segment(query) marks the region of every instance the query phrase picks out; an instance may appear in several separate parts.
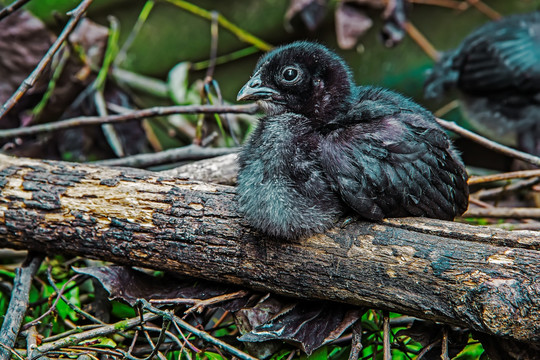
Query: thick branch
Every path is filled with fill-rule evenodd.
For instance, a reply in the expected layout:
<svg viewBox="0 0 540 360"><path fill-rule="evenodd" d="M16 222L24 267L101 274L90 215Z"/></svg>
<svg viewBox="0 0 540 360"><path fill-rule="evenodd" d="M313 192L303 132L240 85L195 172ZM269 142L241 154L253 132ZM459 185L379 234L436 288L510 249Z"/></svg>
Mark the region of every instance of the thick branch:
<svg viewBox="0 0 540 360"><path fill-rule="evenodd" d="M439 321L468 326L479 331L529 342L540 342L540 238L536 231L509 231L428 219L388 219L381 223L356 222L310 238L287 242L263 237L253 232L237 212L234 187L178 180L140 170L107 168L58 162L11 158L0 155L0 246L73 254L109 260L124 264L164 269L200 278L243 285L256 289L307 299L322 299L381 308Z"/></svg>

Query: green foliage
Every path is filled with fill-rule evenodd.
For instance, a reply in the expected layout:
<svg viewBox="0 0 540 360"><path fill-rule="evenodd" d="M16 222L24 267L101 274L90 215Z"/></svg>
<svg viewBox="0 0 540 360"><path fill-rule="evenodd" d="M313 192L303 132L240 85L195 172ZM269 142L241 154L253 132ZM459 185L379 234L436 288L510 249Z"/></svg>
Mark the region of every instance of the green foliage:
<svg viewBox="0 0 540 360"><path fill-rule="evenodd" d="M122 319L132 318L136 316L136 313L134 309L130 306L124 303L117 301L111 301L112 308L111 309L111 314L116 317Z"/></svg>

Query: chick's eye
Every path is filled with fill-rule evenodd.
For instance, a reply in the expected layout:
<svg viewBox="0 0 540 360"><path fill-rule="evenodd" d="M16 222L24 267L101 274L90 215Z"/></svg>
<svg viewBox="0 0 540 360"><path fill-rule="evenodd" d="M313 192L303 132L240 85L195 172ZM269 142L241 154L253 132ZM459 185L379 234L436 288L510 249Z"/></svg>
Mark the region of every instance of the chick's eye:
<svg viewBox="0 0 540 360"><path fill-rule="evenodd" d="M297 79L299 75L299 71L295 68L292 67L288 67L284 69L282 75L284 80L288 82L292 82Z"/></svg>

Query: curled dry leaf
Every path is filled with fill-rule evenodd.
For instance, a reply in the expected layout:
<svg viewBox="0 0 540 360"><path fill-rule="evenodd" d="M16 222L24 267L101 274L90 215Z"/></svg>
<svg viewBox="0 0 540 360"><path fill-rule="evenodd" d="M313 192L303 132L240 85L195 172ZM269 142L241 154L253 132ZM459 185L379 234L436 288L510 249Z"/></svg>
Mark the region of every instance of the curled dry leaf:
<svg viewBox="0 0 540 360"><path fill-rule="evenodd" d="M372 26L373 22L360 7L348 2L340 2L335 13L335 18L336 34L339 47L343 49L350 49L355 46L359 38L365 34Z"/></svg>
<svg viewBox="0 0 540 360"><path fill-rule="evenodd" d="M241 336L239 340L243 341L256 342L275 340L282 340L296 345L309 355L314 351L325 344L337 338L360 318L362 312L355 308L351 308L345 305L341 306L334 304L305 302L283 306L279 313L265 323L255 327L252 331Z"/></svg>
<svg viewBox="0 0 540 360"><path fill-rule="evenodd" d="M253 306L244 308L238 311L233 314L235 322L241 334L245 334L250 332L255 328L265 323L270 320L281 310L284 305L283 302L268 294L262 298ZM254 343L246 342L245 345L249 353L261 359L267 358L277 351L283 344L279 341L266 341L263 343Z"/></svg>

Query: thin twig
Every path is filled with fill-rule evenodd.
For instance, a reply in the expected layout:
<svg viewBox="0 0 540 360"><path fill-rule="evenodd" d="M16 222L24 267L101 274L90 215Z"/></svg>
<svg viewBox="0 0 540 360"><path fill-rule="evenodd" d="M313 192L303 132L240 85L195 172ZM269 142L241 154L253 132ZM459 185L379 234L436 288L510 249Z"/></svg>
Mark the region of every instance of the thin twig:
<svg viewBox="0 0 540 360"><path fill-rule="evenodd" d="M352 327L351 345L351 349L348 360L357 360L363 348L362 341L362 328L361 321L359 320L354 323Z"/></svg>
<svg viewBox="0 0 540 360"><path fill-rule="evenodd" d="M69 280L58 290L56 286L57 291L56 293L57 295L54 302L53 303L48 310L41 315L37 318L28 323L27 323L23 326L23 330L27 329L41 323L39 322L57 308L56 307L58 302L61 298L61 296L70 282L75 280L75 279L81 275L78 274L74 276Z"/></svg>
<svg viewBox="0 0 540 360"><path fill-rule="evenodd" d="M471 198L482 199L489 199L494 198L500 196L504 194L518 191L522 189L528 188L540 183L540 177L534 178L525 180L517 181L513 183L504 186L488 189L482 189L478 191L473 194L471 194Z"/></svg>
<svg viewBox="0 0 540 360"><path fill-rule="evenodd" d="M408 20L405 24L405 29L408 34L419 46L430 58L436 61L440 58L440 54L421 32Z"/></svg>
<svg viewBox="0 0 540 360"><path fill-rule="evenodd" d="M441 340L439 339L423 348L421 352L418 355L416 359L417 360L421 360L430 350L441 342Z"/></svg>
<svg viewBox="0 0 540 360"><path fill-rule="evenodd" d="M33 87L40 75L42 74L54 55L59 49L63 43L76 26L86 11L88 7L92 2L92 0L83 0L76 8L68 13L71 17L71 18L66 25L56 40L32 72L23 82L16 91L0 109L0 119L12 108L29 89Z"/></svg>
<svg viewBox="0 0 540 360"><path fill-rule="evenodd" d="M64 332L59 334L53 335L42 340L42 343L52 342L57 340L75 333L79 333L83 332L87 330L95 329L101 326L101 325L96 324L93 324L89 325L84 325L76 327L76 328L65 331Z"/></svg>
<svg viewBox="0 0 540 360"><path fill-rule="evenodd" d="M0 343L9 348L13 347L19 332L20 328L28 307L29 300L29 296L32 280L44 258L44 256L40 254L29 253L22 267L17 268L13 288L9 304L5 314L2 326L0 332ZM10 359L10 352L3 348L0 351L0 359L5 360Z"/></svg>
<svg viewBox="0 0 540 360"><path fill-rule="evenodd" d="M521 178L525 178L540 177L540 169L536 169L532 170L524 170L504 173L500 173L491 175L481 176L473 176L469 178L468 182L469 186L489 182L500 181Z"/></svg>
<svg viewBox="0 0 540 360"><path fill-rule="evenodd" d="M219 14L217 19L220 26L221 26L235 35L240 40L253 45L259 49L265 51L272 50L273 46L267 43L242 29L237 26L220 14ZM165 0L168 2L178 7L208 20L212 20L212 13L202 8L187 1L181 0Z"/></svg>
<svg viewBox="0 0 540 360"><path fill-rule="evenodd" d="M216 57L215 64L218 65L226 63L231 61L240 59L247 56L254 54L260 51L256 46L249 46L249 47ZM205 69L210 66L211 60L210 59L190 64L190 70L201 70Z"/></svg>
<svg viewBox="0 0 540 360"><path fill-rule="evenodd" d="M450 360L448 353L448 329L445 325L443 328L442 340L441 349L441 360Z"/></svg>
<svg viewBox="0 0 540 360"><path fill-rule="evenodd" d="M211 11L211 28L210 26L211 33L211 40L210 55L210 59L209 57L210 62L206 72L205 79L205 83L210 82L213 78L216 62L217 53L218 47L219 31L218 20L219 13L215 11Z"/></svg>
<svg viewBox="0 0 540 360"><path fill-rule="evenodd" d="M173 163L181 161L196 160L200 160L229 154L238 152L239 148L207 148L196 145L189 145L183 147L170 149L154 153L141 154L115 159L110 159L91 162L94 164L104 166L117 166L143 168L168 163Z"/></svg>
<svg viewBox="0 0 540 360"><path fill-rule="evenodd" d="M70 354L66 353L63 355L66 357L73 357L73 353L79 355L83 352L87 354L94 352L99 353L105 355L113 356L121 359L124 354L125 353L118 349L108 349L102 348L95 346L91 346L85 345L83 346L70 346L66 348L72 351ZM129 360L140 360L134 357L129 357L123 356ZM58 352L50 352L51 355ZM94 356L94 358L98 358ZM41 359L36 359L39 360Z"/></svg>
<svg viewBox="0 0 540 360"><path fill-rule="evenodd" d="M137 329L133 337L130 345L128 349L127 353L130 354L132 353L138 338L140 331L141 330Z"/></svg>
<svg viewBox="0 0 540 360"><path fill-rule="evenodd" d="M392 358L391 352L390 335L390 328L389 315L388 311L384 311L383 314L383 359L386 360L391 360Z"/></svg>
<svg viewBox="0 0 540 360"><path fill-rule="evenodd" d="M466 2L454 0L409 0L411 3L416 4L429 5L450 8L456 10L465 10L468 8L468 4Z"/></svg>
<svg viewBox="0 0 540 360"><path fill-rule="evenodd" d="M540 231L540 222L536 221L532 221L534 222L520 223L516 223L518 224L512 223L493 224L487 225L487 226L499 228L512 231L515 230L525 230L536 231Z"/></svg>
<svg viewBox="0 0 540 360"><path fill-rule="evenodd" d="M540 157L535 156L524 152L513 149L490 140L464 128L456 124L456 123L437 118L437 122L444 128L448 130L452 131L481 145L487 148L498 152L517 159L524 161L537 166L540 166Z"/></svg>
<svg viewBox="0 0 540 360"><path fill-rule="evenodd" d="M177 336L170 331L166 329L165 334L178 346L179 350L183 345ZM155 327L151 326L146 326L145 325L144 330L147 330L157 332L161 332L162 330L162 328Z"/></svg>
<svg viewBox="0 0 540 360"><path fill-rule="evenodd" d="M459 107L459 100L455 99L446 104L437 110L433 113L437 118L441 117L445 115L456 108Z"/></svg>
<svg viewBox="0 0 540 360"><path fill-rule="evenodd" d="M485 202L471 196L469 198L469 203L472 204L473 204L482 208L490 208L494 207L493 205L486 203Z"/></svg>
<svg viewBox="0 0 540 360"><path fill-rule="evenodd" d="M143 6L136 22L132 28L127 38L123 44L116 57L113 64L117 65L121 64L126 58L127 52L140 32L155 4L155 0L147 0Z"/></svg>
<svg viewBox="0 0 540 360"><path fill-rule="evenodd" d="M0 21L30 1L31 0L17 0L12 3L8 6L2 9L0 9Z"/></svg>
<svg viewBox="0 0 540 360"><path fill-rule="evenodd" d="M47 276L49 283L54 289L58 294L59 297L74 311L80 315L96 323L100 324L104 324L104 322L96 318L90 314L79 308L73 304L67 299L61 290L57 287L52 277L51 268L50 266L47 270ZM76 280L76 278L80 276L80 274L77 274L67 281L67 283Z"/></svg>
<svg viewBox="0 0 540 360"><path fill-rule="evenodd" d="M14 355L20 360L25 360L19 353L12 348L7 346L0 342L0 346L1 350L6 351ZM9 359L8 357L7 359Z"/></svg>
<svg viewBox="0 0 540 360"><path fill-rule="evenodd" d="M229 310L225 310L221 316L213 325L211 329L215 329L219 327L223 322L230 314L230 312Z"/></svg>
<svg viewBox="0 0 540 360"><path fill-rule="evenodd" d="M36 349L42 354L47 353L45 352L56 350L60 348L76 344L82 341L96 337L108 335L132 328L141 324L141 320L138 316L133 318L120 321L114 324L106 325L80 333L73 334L53 342L43 344ZM145 322L159 318L161 315L157 314L147 313L142 316L142 321Z"/></svg>
<svg viewBox="0 0 540 360"><path fill-rule="evenodd" d="M190 332L194 335L204 340L205 341L217 346L235 356L241 359L246 360L255 360L257 359L244 352L239 350L216 338L212 336L204 331L200 330L181 319L177 316L173 314L167 313L151 305L147 301L142 300L143 306L145 309L155 314L158 314L162 316L171 316L173 321L180 327Z"/></svg>
<svg viewBox="0 0 540 360"><path fill-rule="evenodd" d="M193 306L184 312L186 315L194 311L201 312L204 307L226 301L241 298L246 296L249 292L242 290L236 292L213 297L208 299L187 299L183 298L163 299L151 299L150 303L158 305L161 304L193 304Z"/></svg>
<svg viewBox="0 0 540 360"><path fill-rule="evenodd" d="M496 11L487 5L483 2L479 0L466 0L468 4L472 5L473 6L488 17L493 20L497 20L501 18L503 16Z"/></svg>
<svg viewBox="0 0 540 360"><path fill-rule="evenodd" d="M142 75L119 68L114 67L112 70L112 75L116 82L126 85L133 89L144 92L147 94L166 99L170 99L169 89L166 82L152 77Z"/></svg>
<svg viewBox="0 0 540 360"><path fill-rule="evenodd" d="M151 117L164 116L175 114L218 113L237 113L254 114L258 109L257 104L248 104L246 105L234 105L212 106L206 105L200 106L196 105L184 106L154 107L130 112L123 114L103 116L81 116L52 123L42 124L27 127L3 130L0 131L0 139L32 135L77 127L93 125L99 125L107 123L116 123L123 122Z"/></svg>
<svg viewBox="0 0 540 360"><path fill-rule="evenodd" d="M102 124L101 126L103 134L105 137L107 142L117 157L121 157L126 156L122 146L122 143L113 125L114 124ZM97 112L99 116L104 117L109 116L107 109L105 98L102 90L96 90L94 93L94 101Z"/></svg>
<svg viewBox="0 0 540 360"><path fill-rule="evenodd" d="M186 344L187 344L190 349L196 353L200 353L202 350L194 346L186 337L183 333L182 330L175 321L173 321L173 325L174 325L177 331L181 336ZM187 351L186 352L187 354Z"/></svg>
<svg viewBox="0 0 540 360"><path fill-rule="evenodd" d="M145 328L143 326L143 330L147 336L147 340L151 345L153 349L151 353L145 358L142 360L148 360L153 359L155 355L159 353L159 348L165 339L166 335L167 336L166 332L167 332L171 322L171 318L170 315L168 316L164 316L163 315L162 326L158 339L155 344L152 341L147 332ZM169 313L166 310L165 313ZM161 355L160 358L164 355Z"/></svg>
<svg viewBox="0 0 540 360"><path fill-rule="evenodd" d="M470 208L460 217L467 218L481 218L485 217L496 218L530 219L540 219L540 208L525 208L503 207L494 207L490 208Z"/></svg>

